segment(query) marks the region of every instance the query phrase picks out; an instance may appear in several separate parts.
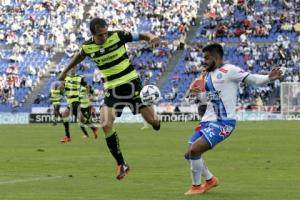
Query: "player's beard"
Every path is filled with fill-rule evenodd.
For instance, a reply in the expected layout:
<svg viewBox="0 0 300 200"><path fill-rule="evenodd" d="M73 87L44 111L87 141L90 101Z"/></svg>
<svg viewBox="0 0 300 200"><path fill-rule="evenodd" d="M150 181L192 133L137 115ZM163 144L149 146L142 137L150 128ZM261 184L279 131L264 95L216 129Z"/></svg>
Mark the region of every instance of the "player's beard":
<svg viewBox="0 0 300 200"><path fill-rule="evenodd" d="M205 63L205 67L208 72L210 72L214 70L216 65L215 61L212 61L211 64L209 64Z"/></svg>

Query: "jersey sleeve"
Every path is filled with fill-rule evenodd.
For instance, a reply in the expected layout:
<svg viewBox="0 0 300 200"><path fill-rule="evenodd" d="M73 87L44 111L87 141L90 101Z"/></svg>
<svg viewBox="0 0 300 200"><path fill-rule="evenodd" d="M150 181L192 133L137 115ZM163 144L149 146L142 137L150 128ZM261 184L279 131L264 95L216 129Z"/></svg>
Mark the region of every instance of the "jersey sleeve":
<svg viewBox="0 0 300 200"><path fill-rule="evenodd" d="M238 67L234 66L231 66L227 68L229 71L229 72L228 76L231 81L236 82L240 82L244 81L246 77L250 74L249 72L245 72L244 70Z"/></svg>
<svg viewBox="0 0 300 200"><path fill-rule="evenodd" d="M131 42L133 41L133 37L131 33L129 32L122 31L118 31L118 35L119 37L124 43Z"/></svg>
<svg viewBox="0 0 300 200"><path fill-rule="evenodd" d="M80 85L82 86L86 86L87 84L87 83L84 77L83 78L82 76Z"/></svg>
<svg viewBox="0 0 300 200"><path fill-rule="evenodd" d="M87 55L84 50L83 46L80 47L80 52L79 52L81 56L86 56Z"/></svg>

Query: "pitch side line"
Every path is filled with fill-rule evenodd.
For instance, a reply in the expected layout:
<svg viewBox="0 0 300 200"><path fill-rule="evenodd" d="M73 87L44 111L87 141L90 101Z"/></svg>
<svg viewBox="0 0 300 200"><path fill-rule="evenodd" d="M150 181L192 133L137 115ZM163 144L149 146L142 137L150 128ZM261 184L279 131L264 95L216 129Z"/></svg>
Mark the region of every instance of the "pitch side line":
<svg viewBox="0 0 300 200"><path fill-rule="evenodd" d="M10 184L21 183L26 182L41 181L47 180L56 179L62 178L62 176L57 176L53 177L39 177L27 179L22 179L16 180L4 181L0 182L0 185Z"/></svg>

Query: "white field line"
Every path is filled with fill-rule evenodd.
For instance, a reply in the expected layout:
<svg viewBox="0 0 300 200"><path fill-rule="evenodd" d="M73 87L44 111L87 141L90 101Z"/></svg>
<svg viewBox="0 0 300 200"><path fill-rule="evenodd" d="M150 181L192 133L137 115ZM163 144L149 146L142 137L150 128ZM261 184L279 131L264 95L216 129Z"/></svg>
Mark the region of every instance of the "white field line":
<svg viewBox="0 0 300 200"><path fill-rule="evenodd" d="M21 179L6 181L0 181L0 185L12 184L19 183L27 182L40 181L55 179L63 178L61 177L63 176L55 176L53 177L40 177L25 179Z"/></svg>

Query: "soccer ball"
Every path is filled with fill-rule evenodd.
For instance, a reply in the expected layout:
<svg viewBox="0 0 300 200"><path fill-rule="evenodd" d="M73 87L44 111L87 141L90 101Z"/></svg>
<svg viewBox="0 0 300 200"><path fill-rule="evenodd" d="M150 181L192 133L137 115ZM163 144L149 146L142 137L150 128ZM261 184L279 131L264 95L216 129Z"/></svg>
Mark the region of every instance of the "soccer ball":
<svg viewBox="0 0 300 200"><path fill-rule="evenodd" d="M161 98L161 94L159 88L157 86L153 85L145 85L142 89L140 93L140 97L142 102L146 105L152 105L158 103Z"/></svg>

